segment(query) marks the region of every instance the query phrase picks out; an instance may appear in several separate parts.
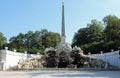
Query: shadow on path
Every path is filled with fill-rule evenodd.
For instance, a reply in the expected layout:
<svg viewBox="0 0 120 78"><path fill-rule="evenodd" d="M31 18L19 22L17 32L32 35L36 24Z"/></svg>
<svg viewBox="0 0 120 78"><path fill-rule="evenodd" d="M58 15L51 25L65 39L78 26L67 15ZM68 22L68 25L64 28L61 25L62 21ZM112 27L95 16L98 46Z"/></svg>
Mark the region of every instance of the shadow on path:
<svg viewBox="0 0 120 78"><path fill-rule="evenodd" d="M46 75L54 78L55 77L59 77L57 78L61 77L65 77L72 78L77 77L81 78L85 77L86 78L91 78L89 77L94 78L120 78L120 71L97 71L93 72L95 71L83 72L69 72L65 71L67 72L31 72L27 73L30 77L37 76L42 76L40 75L45 76L46 76Z"/></svg>

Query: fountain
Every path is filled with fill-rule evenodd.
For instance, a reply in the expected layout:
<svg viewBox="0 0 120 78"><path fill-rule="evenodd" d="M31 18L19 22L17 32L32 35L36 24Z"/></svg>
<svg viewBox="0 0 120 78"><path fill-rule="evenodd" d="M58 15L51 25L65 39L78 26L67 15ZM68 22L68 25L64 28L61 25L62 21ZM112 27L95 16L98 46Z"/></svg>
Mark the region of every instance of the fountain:
<svg viewBox="0 0 120 78"><path fill-rule="evenodd" d="M89 57L89 56L84 54L82 50L81 51L80 47L74 46L76 47L73 47L71 51L68 52L65 47L63 50L62 48L62 50L58 48L57 49L52 47L48 48L44 51L44 55L41 57L40 58L38 57L25 60L19 62L19 65L20 69L28 69L43 68L106 68L106 65L108 65L106 62L100 59L98 59L95 57Z"/></svg>
<svg viewBox="0 0 120 78"><path fill-rule="evenodd" d="M41 57L44 57L42 65L44 66L42 67L53 68L57 68L55 67L60 68L84 68L82 67L86 68L85 67L89 68L87 67L94 68L105 68L106 64L107 63L102 60L98 59L95 57L89 57L83 53L83 51L79 48L81 47L74 46L72 50L68 52L66 49L67 48L60 50L59 48L57 49L51 48L51 47L46 49L45 52L45 54Z"/></svg>
<svg viewBox="0 0 120 78"><path fill-rule="evenodd" d="M65 26L64 11L64 2L62 2L62 22L61 37L61 41L57 47L57 48L52 47L48 48L46 48L45 52L44 50L44 55L42 57L38 58L33 58L22 61L19 62L19 68L23 69L34 68L84 68L82 67L87 68L105 68L107 64L107 63L102 60L98 59L94 57L90 57L84 54L84 53L81 49L81 48L76 46L72 48L70 44L68 43L66 43L65 38L66 40L65 30Z"/></svg>

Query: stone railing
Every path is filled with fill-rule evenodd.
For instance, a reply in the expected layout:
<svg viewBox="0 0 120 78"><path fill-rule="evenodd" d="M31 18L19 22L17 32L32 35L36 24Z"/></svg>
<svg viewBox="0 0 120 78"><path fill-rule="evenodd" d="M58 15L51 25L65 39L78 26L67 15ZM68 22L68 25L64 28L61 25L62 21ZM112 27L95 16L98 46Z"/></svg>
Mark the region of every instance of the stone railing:
<svg viewBox="0 0 120 78"><path fill-rule="evenodd" d="M120 51L119 50L115 51L112 49L111 52L103 53L102 50L100 54L92 54L90 53L86 56L91 57L93 57L101 59L105 61L106 62L107 62L112 65L120 68Z"/></svg>

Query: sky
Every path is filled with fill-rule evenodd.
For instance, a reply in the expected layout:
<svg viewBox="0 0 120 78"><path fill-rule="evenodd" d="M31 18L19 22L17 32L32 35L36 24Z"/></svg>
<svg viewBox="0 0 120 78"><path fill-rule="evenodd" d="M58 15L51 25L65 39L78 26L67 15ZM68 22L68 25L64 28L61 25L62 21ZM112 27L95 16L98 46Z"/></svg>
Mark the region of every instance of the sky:
<svg viewBox="0 0 120 78"><path fill-rule="evenodd" d="M8 43L11 37L16 36L20 33L27 33L29 30L34 31L39 31L42 29L46 29L49 31L56 32L61 34L61 28L62 10L62 0L0 0L0 32L2 32L7 39ZM75 32L76 32L81 28L86 27L89 22L93 19L97 19L98 21L102 21L103 18L108 15L115 15L120 18L120 0L64 0L65 8L65 19L66 37L66 41L70 43L71 43Z"/></svg>

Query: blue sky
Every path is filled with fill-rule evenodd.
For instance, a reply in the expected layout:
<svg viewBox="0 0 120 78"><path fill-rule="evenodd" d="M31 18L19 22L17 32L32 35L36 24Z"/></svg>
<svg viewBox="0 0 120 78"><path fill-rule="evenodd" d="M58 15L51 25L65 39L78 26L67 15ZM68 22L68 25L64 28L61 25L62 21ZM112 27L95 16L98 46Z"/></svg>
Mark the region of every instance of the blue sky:
<svg viewBox="0 0 120 78"><path fill-rule="evenodd" d="M8 41L9 41L10 37L12 37L17 35L20 33L26 33L30 30L34 31L44 29L48 29L49 31L61 33L61 14L62 8L61 6L62 0L0 0L0 32L1 32L6 36ZM101 21L105 16L110 14L113 15L120 17L120 0L64 0L65 4L65 20L66 32L66 36L67 42L71 43L75 32L80 28L86 27L86 26L92 19L96 19L99 21Z"/></svg>

